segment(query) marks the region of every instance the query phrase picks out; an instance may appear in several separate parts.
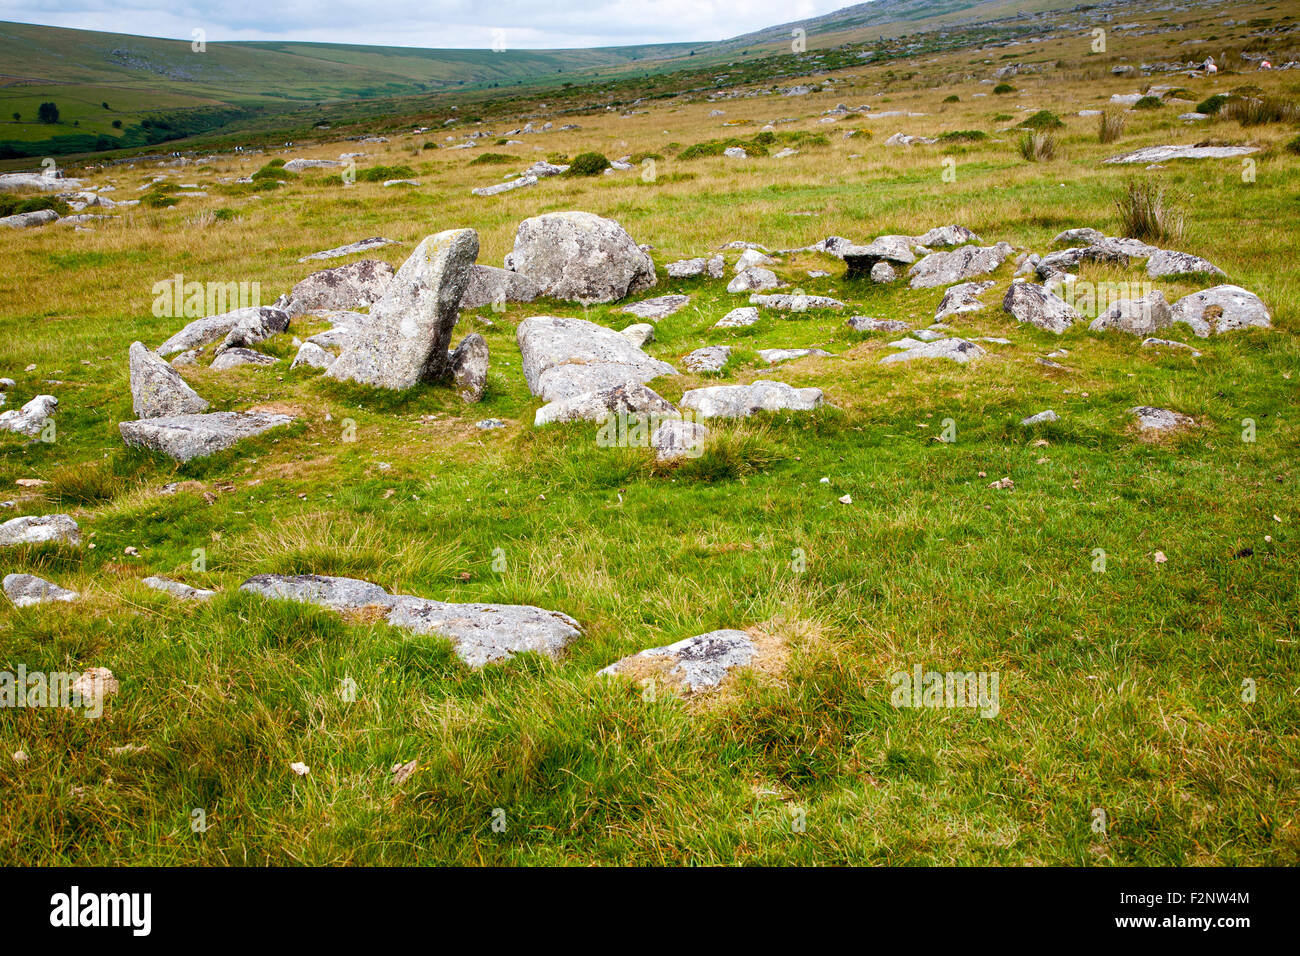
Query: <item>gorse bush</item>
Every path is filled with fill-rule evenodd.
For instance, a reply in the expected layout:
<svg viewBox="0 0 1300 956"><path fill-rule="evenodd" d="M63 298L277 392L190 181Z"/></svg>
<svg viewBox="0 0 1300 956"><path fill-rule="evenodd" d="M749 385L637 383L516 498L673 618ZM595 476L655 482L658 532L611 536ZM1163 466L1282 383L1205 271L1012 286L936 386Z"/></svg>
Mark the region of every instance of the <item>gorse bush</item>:
<svg viewBox="0 0 1300 956"><path fill-rule="evenodd" d="M1200 102L1196 107L1196 112L1208 115L1214 115L1218 113L1230 97L1224 94L1215 94Z"/></svg>
<svg viewBox="0 0 1300 956"><path fill-rule="evenodd" d="M1015 92L1015 87L1006 83L1000 83L994 87L992 92L997 95L1003 95Z"/></svg>
<svg viewBox="0 0 1300 956"><path fill-rule="evenodd" d="M974 142L986 139L987 135L984 131L978 130L955 130L941 133L938 138L942 142Z"/></svg>
<svg viewBox="0 0 1300 956"><path fill-rule="evenodd" d="M468 165L474 166L491 165L501 165L516 162L515 158L508 155L490 152L485 152L474 158Z"/></svg>
<svg viewBox="0 0 1300 956"><path fill-rule="evenodd" d="M1049 110L1040 110L1021 123L1021 127L1042 131L1063 128L1065 125L1058 115Z"/></svg>
<svg viewBox="0 0 1300 956"><path fill-rule="evenodd" d="M600 174L611 166L610 161L602 153L591 151L576 155L564 175L572 177L581 176L595 176Z"/></svg>
<svg viewBox="0 0 1300 956"><path fill-rule="evenodd" d="M1144 240L1174 240L1181 236L1184 224L1183 214L1175 208L1163 186L1147 181L1135 181L1127 184L1123 193L1116 201L1122 229L1122 236Z"/></svg>
<svg viewBox="0 0 1300 956"><path fill-rule="evenodd" d="M416 174L411 167L404 165L394 166L377 166L358 171L357 176L357 181L366 182L381 182L386 180L408 178L412 177Z"/></svg>
<svg viewBox="0 0 1300 956"><path fill-rule="evenodd" d="M1145 95L1138 100L1134 105L1134 109L1141 110L1153 110L1161 108L1163 104L1159 97L1150 95Z"/></svg>

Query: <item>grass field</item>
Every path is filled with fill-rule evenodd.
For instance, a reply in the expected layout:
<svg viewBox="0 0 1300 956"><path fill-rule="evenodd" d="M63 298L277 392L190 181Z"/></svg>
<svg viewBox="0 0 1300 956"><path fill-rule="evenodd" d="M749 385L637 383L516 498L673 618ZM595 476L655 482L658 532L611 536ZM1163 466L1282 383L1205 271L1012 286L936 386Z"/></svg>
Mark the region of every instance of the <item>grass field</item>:
<svg viewBox="0 0 1300 956"><path fill-rule="evenodd" d="M158 173L208 191L168 209L131 208L83 233L56 224L5 236L8 266L0 280L0 374L14 378L5 409L47 392L60 398L54 443L0 434L0 484L17 514L71 513L94 546L5 548L4 571L30 571L83 594L78 604L0 610L0 668L53 671L108 666L122 683L98 721L64 710L0 710L0 862L7 864L841 864L1294 865L1300 861L1297 473L1300 288L1293 258L1299 175L1295 123L1180 122L1203 97L1249 84L1282 99L1300 99L1300 72L1121 78L1114 63L1189 58L1247 42L1251 19L1295 23L1285 4L1184 13L1185 31L1112 36L1109 55L1092 55L1087 34L1004 51L960 50L911 62L837 71L835 89L797 98L673 99L575 118L582 128L462 151L424 148L428 133L361 147L342 141L282 153L325 158L365 148L361 166L408 164L419 187L343 186L322 170L263 193L232 183L272 157L230 155L176 170L141 164L85 172L124 200ZM653 250L661 293L688 292L691 305L659 323L647 352L673 363L703 344L735 347L725 371L652 382L669 401L699 385L771 379L825 390L824 408L719 424L700 459L657 467L648 448L598 448L593 424L534 428L514 330L527 315L575 315L618 329L638 320L609 307L546 302L464 312L457 331L482 331L493 356L484 402L468 408L445 386L391 396L290 369L290 334L263 343L278 366L183 373L215 409L292 409L296 423L184 467L123 448L116 424L132 417L125 351L136 338L154 347L185 322L151 315L156 281L260 281L266 303L321 265L298 257L375 234L401 241L374 254L398 266L424 235L466 225L480 233L480 262L499 266L522 218L572 208L612 217ZM1087 225L1121 236L1116 200L1133 179L1163 184L1187 217L1175 248L1207 257L1269 305L1275 328L1193 340L1184 325L1168 331L1203 353L1141 349L1133 337L1075 327L1061 337L1016 322L997 307L1014 267L999 268L986 310L949 319L961 335L1010 338L977 363L878 364L895 335L854 333L844 319L858 313L928 326L944 290L845 281L843 262L814 252L784 256L775 271L793 286L849 302L846 312L769 313L747 330L711 327L747 297L724 292L725 280L667 280L662 266L737 239L793 249L835 234L861 241L953 223L1042 254L1060 230ZM528 654L474 672L442 640L237 592L247 576L268 571L348 575L432 599L532 604L572 615L585 632L558 661ZM782 652L709 695L647 698L640 686L596 672L627 653L732 626L766 636ZM892 706L890 675L915 668L1000 674L999 713ZM658 155L652 166L590 179L556 178L493 198L469 193L535 161L585 152ZM1206 142L1257 145L1251 177L1239 159L1171 161L1156 169L1100 163L1141 145ZM751 135L780 118L776 131L809 133L792 157L678 159L690 144ZM1118 142L1098 143L1097 118L1076 115L1155 82L1186 88L1185 99L1129 113ZM1056 159L1026 162L1017 124L1042 109L1061 116ZM1192 415L1197 427L1159 441L1136 432L1124 410L1148 403ZM222 592L206 605L183 605L138 583L155 573ZM1051 68L1010 78L1014 92L994 96L988 80L1009 51ZM884 145L895 131L928 137L963 129L985 137L910 148ZM757 348L813 346L834 354L767 367ZM818 120L839 102L925 115ZM1084 265L1081 280L1123 281L1143 274ZM1124 21L1163 24L1171 14L1135 5ZM1210 281L1156 282L1171 301ZM518 157L514 165L469 165L485 149ZM1049 407L1061 421L1028 429L1019 420ZM412 761L416 772L394 784L391 768ZM491 416L509 427L483 433L473 423ZM1060 370L1036 361L1061 348Z"/></svg>

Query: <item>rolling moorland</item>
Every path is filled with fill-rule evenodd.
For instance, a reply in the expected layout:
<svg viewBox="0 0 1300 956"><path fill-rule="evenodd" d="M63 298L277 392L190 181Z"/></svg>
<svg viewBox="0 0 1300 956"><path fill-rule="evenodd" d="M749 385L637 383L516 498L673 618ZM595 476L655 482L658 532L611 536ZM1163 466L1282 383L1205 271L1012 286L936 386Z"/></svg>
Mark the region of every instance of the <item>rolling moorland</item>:
<svg viewBox="0 0 1300 956"><path fill-rule="evenodd" d="M0 709L0 860L6 864L842 864L1293 865L1300 861L1296 412L1300 287L1293 261L1300 179L1300 92L1295 5L1138 3L1038 13L988 42L978 24L880 44L887 54L842 65L829 53L773 57L771 77L750 72L608 108L612 79L500 102L443 126L451 107L352 115L290 148L188 148L183 155L64 162L78 188L0 194L60 218L3 234L9 265L0 281L0 368L7 412L53 395L33 434L0 431L1 519L65 514L80 540L2 545L4 574L35 574L77 597L0 609L0 671L113 672L98 719L59 707ZM187 463L124 443L119 424L137 420L128 348L156 348L204 314L157 315L167 282L258 283L265 307L318 271L370 258L400 269L429 235L472 228L480 265L503 266L526 219L573 210L610 218L650 252L656 282L609 302L547 296L462 307L454 341L480 335L491 360L469 398L445 380L395 391L339 380L295 360L314 336L334 363L385 304L293 314L288 327L226 350L260 357L213 369L214 340L173 366L212 411L283 415L293 420ZM544 315L625 330L674 371L644 383L681 410L693 390L774 380L821 393L814 407L700 419L709 433L693 454L664 461L639 437L612 448L591 419L538 425L525 322ZM463 640L394 624L379 600L335 610L240 589L254 575L334 575L443 603L525 605L565 614L576 626L560 647L471 662ZM743 631L753 654L698 689L638 653L722 629ZM997 709L898 705L895 675L921 670L999 675ZM936 316L951 284L916 283L933 255L1001 244L966 310ZM1233 329L1229 308L1133 335L1169 304L1229 282L1260 298L1269 319ZM1150 307L1104 331L1076 289L1137 289ZM1019 286L1070 297L1079 314L1058 327L1005 296ZM669 294L689 299L655 322L624 309ZM1202 147L1193 157L1105 161L1170 144ZM674 277L668 265L722 255L722 273ZM303 258L373 236L392 241L336 260ZM1192 271L1152 269L1162 249L1204 258ZM216 593L198 600L145 585L152 575ZM1174 428L1144 428L1132 408L1177 412ZM731 349L716 371L687 358L712 345ZM884 236L886 270L852 268Z"/></svg>

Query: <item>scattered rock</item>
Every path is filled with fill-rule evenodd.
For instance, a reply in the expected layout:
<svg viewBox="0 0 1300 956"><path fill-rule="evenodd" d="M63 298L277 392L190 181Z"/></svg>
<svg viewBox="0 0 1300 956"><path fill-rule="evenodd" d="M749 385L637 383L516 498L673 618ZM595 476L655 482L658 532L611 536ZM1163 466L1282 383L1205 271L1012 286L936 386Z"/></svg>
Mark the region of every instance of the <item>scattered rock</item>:
<svg viewBox="0 0 1300 956"><path fill-rule="evenodd" d="M1187 253L1165 250L1158 250L1149 259L1147 265L1147 273L1151 278L1195 274L1205 274L1224 275L1223 270L1204 259Z"/></svg>
<svg viewBox="0 0 1300 956"><path fill-rule="evenodd" d="M993 246L962 246L954 250L933 252L914 264L907 273L911 278L910 286L914 289L952 285L994 271L1015 251L1008 243L1001 242Z"/></svg>
<svg viewBox="0 0 1300 956"><path fill-rule="evenodd" d="M1239 286L1224 284L1182 297L1171 307L1171 321L1186 323L1198 337L1250 328L1271 328L1271 317L1263 301L1256 295Z"/></svg>
<svg viewBox="0 0 1300 956"><path fill-rule="evenodd" d="M142 583L153 589L161 591L181 600L193 600L204 601L209 600L216 595L216 591L197 588L160 576L151 576L143 579Z"/></svg>
<svg viewBox="0 0 1300 956"><path fill-rule="evenodd" d="M161 345L156 350L161 357L196 349L225 338L242 322L251 328L258 324L267 325L267 318L278 321L277 317L263 317L262 310L278 312L286 316L285 328L287 328L287 312L269 307L249 307L218 315L197 319L191 322Z"/></svg>
<svg viewBox="0 0 1300 956"><path fill-rule="evenodd" d="M56 397L49 395L37 395L17 410L11 409L0 414L0 431L8 431L34 438L40 436L46 427L59 403Z"/></svg>
<svg viewBox="0 0 1300 956"><path fill-rule="evenodd" d="M759 411L809 411L823 404L823 392L816 388L794 388L782 382L759 380L747 385L720 385L686 391L681 400L682 407L696 411L701 418L738 418L747 417Z"/></svg>
<svg viewBox="0 0 1300 956"><path fill-rule="evenodd" d="M880 364L891 364L919 359L942 358L965 364L986 354L985 350L975 343L959 338L946 338L916 345L882 359Z"/></svg>
<svg viewBox="0 0 1300 956"><path fill-rule="evenodd" d="M61 587L34 575L22 573L10 573L3 578L3 590L16 607L25 607L48 602L75 602L79 597L78 593Z"/></svg>
<svg viewBox="0 0 1300 956"><path fill-rule="evenodd" d="M1189 351L1193 357L1200 357L1201 353L1185 343L1172 340L1151 337L1143 340L1141 346L1145 348L1158 348L1185 349Z"/></svg>
<svg viewBox="0 0 1300 956"><path fill-rule="evenodd" d="M286 162L283 167L286 172L295 173L309 169L322 168L333 168L344 165L340 161L299 158L295 158Z"/></svg>
<svg viewBox="0 0 1300 956"><path fill-rule="evenodd" d="M995 285L995 281L987 280L959 284L948 289L940 303L935 315L936 322L954 315L980 311L986 307L979 297Z"/></svg>
<svg viewBox="0 0 1300 956"><path fill-rule="evenodd" d="M536 185L539 181L538 177L531 175L521 175L519 177L489 186L472 188L472 194L483 197L487 197L514 190L514 189Z"/></svg>
<svg viewBox="0 0 1300 956"><path fill-rule="evenodd" d="M695 350L684 357L683 364L689 371L697 373L716 372L720 371L729 360L731 353L731 348L727 346L707 346Z"/></svg>
<svg viewBox="0 0 1300 956"><path fill-rule="evenodd" d="M895 281L897 274L893 267L888 262L882 261L878 261L871 269L869 274L871 281L880 284L886 284Z"/></svg>
<svg viewBox="0 0 1300 956"><path fill-rule="evenodd" d="M215 413L182 415L119 423L119 429L126 444L163 453L180 462L209 455L230 447L239 441L293 421L290 416L260 413L216 412Z"/></svg>
<svg viewBox="0 0 1300 956"><path fill-rule="evenodd" d="M317 309L348 310L370 307L382 297L394 275L394 270L387 262L371 259L363 259L352 263L314 273L293 286L286 311L293 317Z"/></svg>
<svg viewBox="0 0 1300 956"><path fill-rule="evenodd" d="M485 339L478 333L471 333L465 337L451 354L450 359L452 381L460 398L465 402L470 404L480 402L485 388L490 361L489 349Z"/></svg>
<svg viewBox="0 0 1300 956"><path fill-rule="evenodd" d="M734 276L726 288L729 293L759 292L779 287L780 283L775 274L770 270L760 267L752 267Z"/></svg>
<svg viewBox="0 0 1300 956"><path fill-rule="evenodd" d="M1012 283L1003 300L1003 310L1022 323L1027 323L1059 335L1068 330L1072 324L1081 318L1078 312L1066 302L1042 286L1024 281L1017 281Z"/></svg>
<svg viewBox="0 0 1300 956"><path fill-rule="evenodd" d="M519 652L536 651L554 657L582 633L578 623L565 614L525 605L454 604L405 595L390 595L377 585L354 579L308 575L259 575L246 581L239 589L272 598L296 600L340 611L376 606L387 609L385 622L416 634L433 634L450 639L457 655L471 667L480 667L492 661L506 659Z"/></svg>
<svg viewBox="0 0 1300 956"><path fill-rule="evenodd" d="M370 319L359 334L354 334L340 356L324 373L331 378L395 390L409 389L422 380L437 381L452 374L450 347L452 331L458 319L460 303L478 252L478 236L472 228L445 231L423 239L389 284L382 298L371 308Z"/></svg>
<svg viewBox="0 0 1300 956"><path fill-rule="evenodd" d="M809 356L828 356L833 353L817 348L776 348L758 350L757 355L769 364L774 364Z"/></svg>
<svg viewBox="0 0 1300 956"><path fill-rule="evenodd" d="M638 323L621 330L621 334L628 338L636 347L642 348L650 342L654 341L654 326L648 323Z"/></svg>
<svg viewBox="0 0 1300 956"><path fill-rule="evenodd" d="M551 403L631 382L642 384L661 375L677 374L673 366L649 356L618 332L584 320L545 316L526 318L518 327L516 337L521 351L523 372L531 392Z"/></svg>
<svg viewBox="0 0 1300 956"><path fill-rule="evenodd" d="M495 303L502 305L507 302L517 302L526 303L534 301L542 292L538 283L529 277L517 272L476 263L471 269L469 281L461 298L460 305L461 310L475 309Z"/></svg>
<svg viewBox="0 0 1300 956"><path fill-rule="evenodd" d="M267 366L277 364L279 360L272 356L250 349L238 347L234 347L223 350L212 362L210 368L215 371L223 371L244 365L256 365Z"/></svg>
<svg viewBox="0 0 1300 956"><path fill-rule="evenodd" d="M291 370L302 367L308 367L321 370L326 369L335 361L335 355L309 339L301 345L290 366Z"/></svg>
<svg viewBox="0 0 1300 956"><path fill-rule="evenodd" d="M733 309L726 314L713 328L745 327L753 325L759 321L760 315L757 308L747 306Z"/></svg>
<svg viewBox="0 0 1300 956"><path fill-rule="evenodd" d="M55 542L76 546L81 545L81 536L79 526L75 520L66 514L53 514L42 516L31 515L14 518L0 524L0 546L49 543Z"/></svg>
<svg viewBox="0 0 1300 956"><path fill-rule="evenodd" d="M1102 162L1109 164L1154 163L1177 159L1231 158L1250 154L1257 151L1257 147L1236 147L1181 145L1163 145L1146 147L1109 158Z"/></svg>
<svg viewBox="0 0 1300 956"><path fill-rule="evenodd" d="M625 382L606 388L585 392L569 398L550 402L539 408L535 414L534 427L550 424L583 420L601 422L608 420L611 415L631 415L636 414L661 417L676 413L675 407L645 385L633 382Z"/></svg>
<svg viewBox="0 0 1300 956"><path fill-rule="evenodd" d="M913 238L917 244L928 247L939 246L956 246L971 242L977 243L981 242L980 237L964 226L956 225L948 225L930 229L924 235Z"/></svg>
<svg viewBox="0 0 1300 956"><path fill-rule="evenodd" d="M845 277L851 279L869 275L876 264L880 262L887 262L902 265L909 265L916 262L912 237L897 235L885 235L864 246L852 246L842 251L841 255L848 267Z"/></svg>
<svg viewBox="0 0 1300 956"><path fill-rule="evenodd" d="M44 209L29 212L16 214L0 218L0 227L16 229L23 229L46 224L56 220L60 217L54 210Z"/></svg>
<svg viewBox="0 0 1300 956"><path fill-rule="evenodd" d="M247 310L225 336L215 353L219 356L228 349L247 349L287 330L290 323L289 312L277 307L268 307Z"/></svg>
<svg viewBox="0 0 1300 956"><path fill-rule="evenodd" d="M887 332L892 333L905 332L910 329L909 324L900 320L884 320L863 316L854 316L847 320L848 326L856 331L863 332Z"/></svg>
<svg viewBox="0 0 1300 956"><path fill-rule="evenodd" d="M687 305L690 301L690 295L665 295L630 304L622 308L622 312L642 318L652 322L656 322L675 313Z"/></svg>
<svg viewBox="0 0 1300 956"><path fill-rule="evenodd" d="M1047 423L1054 423L1059 421L1059 416L1054 411L1049 409L1025 418L1021 421L1021 425L1030 426Z"/></svg>
<svg viewBox="0 0 1300 956"><path fill-rule="evenodd" d="M1145 430L1168 431L1177 429L1181 427L1192 427L1195 423L1191 417L1166 409L1148 406L1140 406L1128 409L1128 413L1136 417L1139 427Z"/></svg>
<svg viewBox="0 0 1300 956"><path fill-rule="evenodd" d="M395 240L379 237L371 237L353 243L316 253L300 258L298 262L304 262L316 260L325 260L342 257L379 248L391 244L396 244Z"/></svg>
<svg viewBox="0 0 1300 956"><path fill-rule="evenodd" d="M653 676L690 694L716 688L735 669L749 666L756 653L755 644L747 633L737 630L717 630L680 641L670 645L648 649L620 660L600 671L601 675L626 674L635 678Z"/></svg>
<svg viewBox="0 0 1300 956"><path fill-rule="evenodd" d="M828 297L798 293L794 294L751 295L750 300L751 305L776 309L782 311L801 312L814 309L840 309L845 307L844 302Z"/></svg>
<svg viewBox="0 0 1300 956"><path fill-rule="evenodd" d="M1140 300L1122 299L1112 304L1108 310L1091 323L1090 330L1096 332L1114 329L1133 335L1148 336L1169 327L1172 322L1171 309L1160 290L1152 290L1147 296Z"/></svg>
<svg viewBox="0 0 1300 956"><path fill-rule="evenodd" d="M671 419L662 422L652 433L650 441L651 445L656 451L656 459L660 462L674 461L684 457L697 457L702 453L704 444L710 432L706 426L695 422Z"/></svg>
<svg viewBox="0 0 1300 956"><path fill-rule="evenodd" d="M144 419L204 412L209 406L209 402L201 397L184 381L176 370L157 354L149 350L137 340L129 348L129 372L134 414L140 419Z"/></svg>
<svg viewBox="0 0 1300 956"><path fill-rule="evenodd" d="M670 263L665 267L667 275L671 278L689 278L707 275L712 278L721 278L724 273L725 261L721 255L717 255L710 258L700 257Z"/></svg>
<svg viewBox="0 0 1300 956"><path fill-rule="evenodd" d="M517 229L513 251L506 257L505 268L526 275L538 282L542 294L566 301L589 303L610 302L645 290L657 284L653 262L616 221L581 212L560 212L525 219Z"/></svg>

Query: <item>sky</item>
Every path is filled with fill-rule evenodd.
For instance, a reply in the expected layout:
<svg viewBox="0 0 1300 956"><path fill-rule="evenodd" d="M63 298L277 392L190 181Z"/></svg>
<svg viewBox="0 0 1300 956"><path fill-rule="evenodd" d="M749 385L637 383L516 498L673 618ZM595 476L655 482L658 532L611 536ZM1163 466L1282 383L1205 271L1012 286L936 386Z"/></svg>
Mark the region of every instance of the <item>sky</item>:
<svg viewBox="0 0 1300 956"><path fill-rule="evenodd" d="M234 40L292 40L438 48L492 48L495 39L509 48L561 48L720 40L774 25L829 13L857 0L279 0L180 0L174 3L146 0L0 0L0 20L189 40L197 28L205 30L207 43Z"/></svg>

